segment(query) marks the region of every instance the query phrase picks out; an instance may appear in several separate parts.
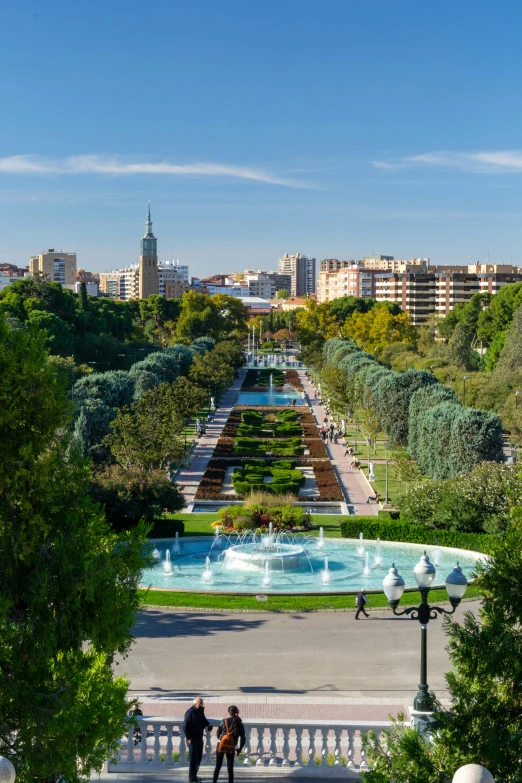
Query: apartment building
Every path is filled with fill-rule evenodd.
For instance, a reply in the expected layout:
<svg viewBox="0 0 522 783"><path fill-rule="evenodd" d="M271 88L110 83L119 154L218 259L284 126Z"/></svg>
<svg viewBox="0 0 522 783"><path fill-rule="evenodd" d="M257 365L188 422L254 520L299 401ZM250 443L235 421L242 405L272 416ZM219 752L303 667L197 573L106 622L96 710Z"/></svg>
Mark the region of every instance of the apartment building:
<svg viewBox="0 0 522 783"><path fill-rule="evenodd" d="M290 289L291 296L306 296L315 293L316 289L316 259L307 257L300 254L285 254L278 262L278 272L282 275L286 275L290 277Z"/></svg>
<svg viewBox="0 0 522 783"><path fill-rule="evenodd" d="M319 304L325 303L346 296L352 296L368 298L374 298L375 294L375 272L364 268L353 263L351 266L338 271L320 271L317 283L317 300Z"/></svg>
<svg viewBox="0 0 522 783"><path fill-rule="evenodd" d="M38 274L43 275L47 280L60 283L64 287L74 291L74 285L76 281L76 254L62 251L56 251L52 248L30 258L29 267L29 275L33 277Z"/></svg>
<svg viewBox="0 0 522 783"><path fill-rule="evenodd" d="M407 310L411 313L413 325L424 324L430 315L444 317L458 304L466 304L474 294L481 292L497 293L502 286L522 281L522 273L519 268L509 265L481 264L461 266L434 266L420 271L408 270L397 272L381 272L376 274L375 287L376 300L397 302L403 310Z"/></svg>

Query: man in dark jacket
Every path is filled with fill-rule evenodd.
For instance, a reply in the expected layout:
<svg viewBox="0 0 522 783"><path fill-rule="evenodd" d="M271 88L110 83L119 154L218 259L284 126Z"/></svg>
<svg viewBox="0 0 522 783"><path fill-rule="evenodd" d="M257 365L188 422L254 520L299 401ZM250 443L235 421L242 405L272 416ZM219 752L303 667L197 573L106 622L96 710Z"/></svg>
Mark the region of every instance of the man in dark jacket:
<svg viewBox="0 0 522 783"><path fill-rule="evenodd" d="M183 729L189 750L189 783L201 783L201 779L197 776L203 753L203 734L205 729L212 730L212 726L207 719L204 712L204 706L202 697L198 697L194 699L193 705L185 714L184 718Z"/></svg>
<svg viewBox="0 0 522 783"><path fill-rule="evenodd" d="M369 616L366 611L365 606L368 601L365 588L362 588L356 597L356 602L357 610L355 615L355 619L358 620L361 612L367 617Z"/></svg>
<svg viewBox="0 0 522 783"><path fill-rule="evenodd" d="M233 735L234 747L231 751L221 751L218 749L216 753L216 764L213 777L213 783L217 783L225 754L227 758L228 783L233 783L234 777L234 760L235 754L239 755L246 742L245 730L242 722L239 716L239 709L233 705L228 708L229 717L222 720L217 730L218 748L221 737L229 733ZM238 740L240 744L236 748Z"/></svg>

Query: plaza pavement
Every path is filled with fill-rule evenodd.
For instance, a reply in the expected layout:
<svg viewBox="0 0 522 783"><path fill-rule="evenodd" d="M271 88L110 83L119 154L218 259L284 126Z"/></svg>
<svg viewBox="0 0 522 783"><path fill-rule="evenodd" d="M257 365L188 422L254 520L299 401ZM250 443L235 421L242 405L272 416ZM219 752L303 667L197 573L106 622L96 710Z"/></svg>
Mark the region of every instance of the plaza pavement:
<svg viewBox="0 0 522 783"><path fill-rule="evenodd" d="M212 457L216 445L239 392L247 371L243 368L239 373L233 384L223 396L220 402L220 406L215 412L213 419L206 425L206 434L195 439L189 458L188 466L180 469L175 476L174 479L180 488L187 503L193 502L195 494L209 461Z"/></svg>
<svg viewBox="0 0 522 783"><path fill-rule="evenodd" d="M227 704L237 702L246 718L283 717L356 720L381 720L410 706L417 689L419 674L420 633L419 623L407 617L397 618L388 610L372 610L370 618L355 621L353 612L280 613L264 612L224 612L149 608L140 613L134 630L136 641L127 658L117 660L116 672L130 677L130 695L139 697L146 715L173 715L185 710L196 694L206 698L209 717L218 717ZM439 698L444 699L446 686L444 674L449 668L442 622L438 619L430 622L428 630L428 682ZM465 611L477 611L478 601L472 600L461 603L455 619L461 621Z"/></svg>
<svg viewBox="0 0 522 783"><path fill-rule="evenodd" d="M374 491L360 469L350 469L351 458L344 455L346 445L343 440L343 444L325 443L326 449L343 490L351 513L359 515L370 516L377 515L380 506L367 503L367 497ZM311 382L306 376L304 371L299 371L299 376L305 392L307 402L311 409L319 429L327 416L325 407L315 396L315 390ZM334 421L330 416L328 421Z"/></svg>

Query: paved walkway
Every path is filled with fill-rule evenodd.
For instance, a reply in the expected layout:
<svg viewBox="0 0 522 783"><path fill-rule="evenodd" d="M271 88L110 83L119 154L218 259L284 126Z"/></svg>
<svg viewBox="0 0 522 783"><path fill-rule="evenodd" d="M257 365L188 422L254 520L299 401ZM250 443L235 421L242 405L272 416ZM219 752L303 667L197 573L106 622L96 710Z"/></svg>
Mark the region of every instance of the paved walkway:
<svg viewBox="0 0 522 783"><path fill-rule="evenodd" d="M247 371L243 369L239 373L233 384L221 399L220 404L212 420L206 427L206 434L195 441L190 457L190 462L188 466L179 470L175 477L175 481L182 489L182 493L187 503L193 502L195 494L219 438L239 392Z"/></svg>
<svg viewBox="0 0 522 783"><path fill-rule="evenodd" d="M367 481L361 470L349 468L350 458L343 456L347 445L325 443L327 452L330 458L342 487L351 512L357 515L370 516L377 515L380 506L366 503L368 496L372 491L371 485ZM305 392L308 404L311 408L317 424L321 427L327 414L325 408L321 402L315 399L315 390L311 382L306 376L304 371L299 371L299 376Z"/></svg>

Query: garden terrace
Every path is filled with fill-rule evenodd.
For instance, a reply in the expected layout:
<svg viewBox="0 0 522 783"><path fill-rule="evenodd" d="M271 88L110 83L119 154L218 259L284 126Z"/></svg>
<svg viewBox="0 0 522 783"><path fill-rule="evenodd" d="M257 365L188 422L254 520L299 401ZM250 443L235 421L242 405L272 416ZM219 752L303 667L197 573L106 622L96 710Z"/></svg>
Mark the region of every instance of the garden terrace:
<svg viewBox="0 0 522 783"><path fill-rule="evenodd" d="M223 491L223 487L227 473L237 467L243 469L246 464L271 467L284 462L293 466L291 470L301 471L305 468L309 468L309 474L313 473L316 486L314 495L296 496L296 502L300 503L327 502L341 502L345 499L334 470L329 460L299 458L289 461L267 458L263 460L254 460L246 458L237 457L232 459L223 460L219 459L211 459L202 478L195 496L195 500L219 500L224 501L237 500L245 493L237 492L248 488L235 486L236 493ZM261 481L258 485L254 485L251 489L265 488L269 485Z"/></svg>
<svg viewBox="0 0 522 783"><path fill-rule="evenodd" d="M241 496L246 496L256 489L260 489L273 494L282 494L286 493L297 495L305 482L305 476L302 470L294 469L294 462L285 460L274 461L269 464L261 460L248 460L241 467L235 468L232 477L232 484L236 493ZM271 478L272 482L267 482L266 478Z"/></svg>
<svg viewBox="0 0 522 783"><path fill-rule="evenodd" d="M326 459L327 454L310 409L292 410L288 408L259 406L255 407L240 406L232 409L214 451L214 457L227 457L235 454L258 456L265 452L277 453L284 447L283 442L277 442L276 439L300 438L300 443L289 444L288 448L299 447L308 451L308 457ZM292 452L292 455L303 454L302 450ZM235 438L237 448L234 448Z"/></svg>
<svg viewBox="0 0 522 783"><path fill-rule="evenodd" d="M286 384L292 385L298 392L303 392L303 388L297 371L291 369L283 370L272 368L262 368L258 369L248 369L242 385L242 391L263 390L267 390L270 386L270 378L272 375L272 382L274 389L279 389Z"/></svg>

